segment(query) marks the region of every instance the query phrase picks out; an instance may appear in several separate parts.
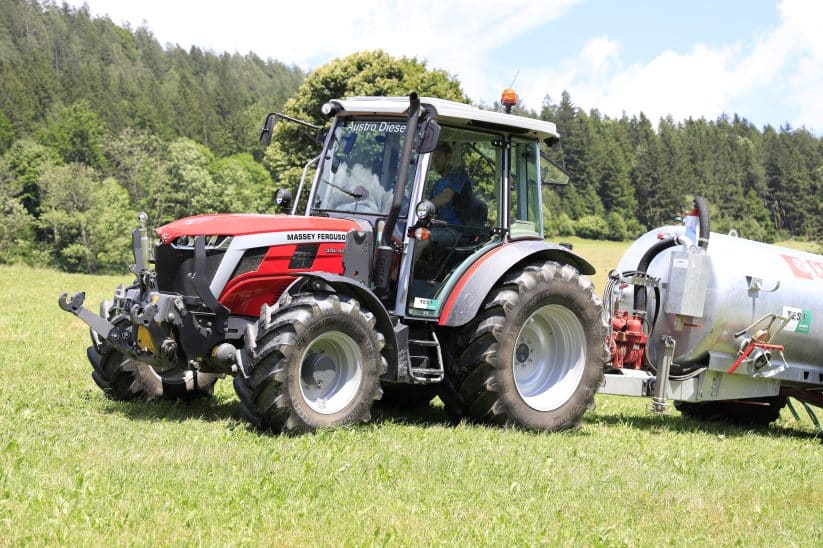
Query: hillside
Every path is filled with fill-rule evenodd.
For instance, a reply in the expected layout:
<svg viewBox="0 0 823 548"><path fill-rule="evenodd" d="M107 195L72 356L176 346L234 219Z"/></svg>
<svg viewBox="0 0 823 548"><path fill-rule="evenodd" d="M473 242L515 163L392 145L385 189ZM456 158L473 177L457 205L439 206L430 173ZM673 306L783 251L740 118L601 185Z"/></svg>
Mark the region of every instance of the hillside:
<svg viewBox="0 0 823 548"><path fill-rule="evenodd" d="M218 212L271 212L275 186L293 184L307 158L316 154L314 140L283 143L277 139L293 134L279 130L266 155L257 138L262 116L278 109L305 118L300 105L319 105L342 92L381 93L445 82L459 91L458 80L415 59L395 59L384 52L360 52L330 62L307 77L297 67L249 54L223 54L159 44L148 28L120 27L107 18L93 18L87 9L26 0L0 0L0 212L6 221L0 226L0 260L88 273L121 271L129 261L128 236L139 210L147 212L153 226L190 214ZM643 115L613 119L594 110L585 113L565 92L557 103L547 97L541 112L517 111L522 114L556 122L563 141L550 152L572 174L571 186L543 189L546 237L627 240L690 209L694 195L707 196L712 209L712 228L721 233L734 228L744 238L766 241L793 238L823 244L823 140L802 127L758 128L739 115L720 115L716 120L651 120Z"/></svg>
<svg viewBox="0 0 823 548"><path fill-rule="evenodd" d="M87 8L74 8L49 2L38 3L21 0L0 0L0 127L6 117L5 129L0 129L0 154L12 139L35 135L62 108L85 100L105 127L114 134L127 127L149 132L167 140L178 137L187 137L207 146L218 156L255 150L254 128L260 121L261 114L280 107L297 88L304 76L300 69L272 60L264 60L253 54L216 54L193 47L188 52L176 46L163 47L147 28L124 28L105 18L92 18Z"/></svg>

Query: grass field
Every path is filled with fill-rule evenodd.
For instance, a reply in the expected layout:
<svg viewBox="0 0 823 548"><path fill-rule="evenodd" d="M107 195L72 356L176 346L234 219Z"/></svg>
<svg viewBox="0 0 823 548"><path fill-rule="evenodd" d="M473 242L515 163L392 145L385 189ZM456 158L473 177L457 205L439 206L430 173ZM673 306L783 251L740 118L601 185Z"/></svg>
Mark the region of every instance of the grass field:
<svg viewBox="0 0 823 548"><path fill-rule="evenodd" d="M241 418L230 382L219 382L215 399L190 403L117 403L106 400L91 379L86 357L87 331L79 320L57 309L58 292L85 289L92 308L124 278L80 276L27 268L0 266L0 490L0 545L373 545L447 544L452 545L817 545L823 544L823 447L809 420L794 421L788 413L768 429L753 430L684 420L675 412L660 418L645 413L646 400L599 396L597 409L586 415L581 431L552 435L468 425L451 426L438 404L417 413L376 413L372 424L298 437L266 435L253 430ZM575 249L594 261L603 273L616 262L623 245L575 241Z"/></svg>

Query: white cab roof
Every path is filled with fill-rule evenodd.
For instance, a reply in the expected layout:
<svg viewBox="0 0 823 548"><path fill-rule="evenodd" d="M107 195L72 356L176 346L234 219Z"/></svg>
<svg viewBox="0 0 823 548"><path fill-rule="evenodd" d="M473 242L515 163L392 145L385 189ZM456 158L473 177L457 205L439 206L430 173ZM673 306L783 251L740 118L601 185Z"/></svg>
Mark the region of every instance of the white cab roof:
<svg viewBox="0 0 823 548"><path fill-rule="evenodd" d="M542 140L559 137L555 123L482 109L471 105L436 98L420 97L422 106L435 109L438 122L461 126L474 126L480 129L494 129L505 132L507 127L512 133L531 136ZM357 116L402 115L407 112L409 105L409 97L354 97L330 101L336 106L343 109L343 114Z"/></svg>

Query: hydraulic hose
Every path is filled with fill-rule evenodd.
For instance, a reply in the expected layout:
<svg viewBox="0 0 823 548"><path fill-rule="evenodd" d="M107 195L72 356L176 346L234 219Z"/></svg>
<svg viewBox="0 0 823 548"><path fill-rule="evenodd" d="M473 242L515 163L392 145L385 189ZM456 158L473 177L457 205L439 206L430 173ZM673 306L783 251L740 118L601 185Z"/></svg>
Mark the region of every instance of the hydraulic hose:
<svg viewBox="0 0 823 548"><path fill-rule="evenodd" d="M649 248L642 257L636 270L641 273L646 273L649 266L654 258L663 251L676 245L682 242L680 237L676 236L657 241ZM634 289L634 308L636 313L639 312L645 314L646 310L646 290L645 286L636 285Z"/></svg>
<svg viewBox="0 0 823 548"><path fill-rule="evenodd" d="M699 231L698 247L706 250L708 246L710 234L710 228L709 209L707 201L703 196L696 196L694 203L695 207L698 213Z"/></svg>

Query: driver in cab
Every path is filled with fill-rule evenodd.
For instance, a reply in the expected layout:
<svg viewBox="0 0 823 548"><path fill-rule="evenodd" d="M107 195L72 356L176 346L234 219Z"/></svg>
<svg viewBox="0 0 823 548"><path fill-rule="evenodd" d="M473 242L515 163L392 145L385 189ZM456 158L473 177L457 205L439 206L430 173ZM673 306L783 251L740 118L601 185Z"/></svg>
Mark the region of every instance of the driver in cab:
<svg viewBox="0 0 823 548"><path fill-rule="evenodd" d="M467 173L461 168L452 165L452 148L447 142L440 142L432 154L432 166L440 178L435 184L430 195L430 200L437 210L439 219L450 225L462 226L463 222L458 216L455 210L455 199L464 189L465 185L471 185Z"/></svg>
<svg viewBox="0 0 823 548"><path fill-rule="evenodd" d="M447 142L440 142L432 153L431 160L431 165L438 178L430 193L430 200L437 210L437 219L448 225L430 228L430 236L428 240L419 241L414 250L414 261L418 259L422 253L432 245L443 248L451 248L457 244L461 228L464 224L454 207L462 191L471 189L469 178L464 169L453 165L452 148Z"/></svg>

